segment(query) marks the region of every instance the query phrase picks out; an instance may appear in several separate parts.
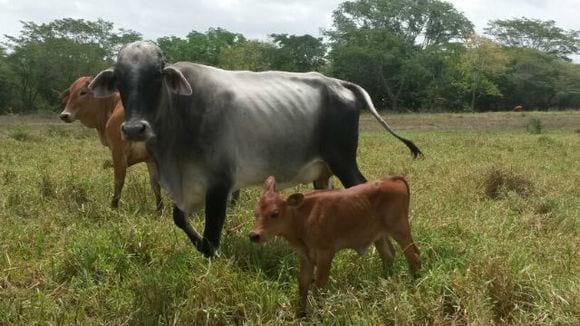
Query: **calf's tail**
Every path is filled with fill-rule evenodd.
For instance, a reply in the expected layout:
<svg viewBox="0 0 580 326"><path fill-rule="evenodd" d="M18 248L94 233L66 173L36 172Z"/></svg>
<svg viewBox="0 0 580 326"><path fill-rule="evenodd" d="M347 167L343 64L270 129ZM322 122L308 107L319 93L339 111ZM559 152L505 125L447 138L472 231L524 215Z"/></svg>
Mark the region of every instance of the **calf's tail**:
<svg viewBox="0 0 580 326"><path fill-rule="evenodd" d="M353 83L348 82L344 82L343 85L354 93L357 97L361 99L365 102L366 106L371 113L384 128L395 137L404 143L410 150L414 158L416 158L423 155L417 146L411 141L397 134L390 126L380 115L377 111L368 93L361 87Z"/></svg>

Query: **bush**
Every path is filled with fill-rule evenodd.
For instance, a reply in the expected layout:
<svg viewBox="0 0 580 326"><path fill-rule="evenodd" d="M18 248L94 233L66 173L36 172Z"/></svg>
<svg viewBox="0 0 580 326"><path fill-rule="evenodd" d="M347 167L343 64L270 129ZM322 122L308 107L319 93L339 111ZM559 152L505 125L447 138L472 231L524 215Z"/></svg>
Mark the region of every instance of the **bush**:
<svg viewBox="0 0 580 326"><path fill-rule="evenodd" d="M536 118L531 118L528 123L527 125L527 129L528 133L533 134L541 134L542 130L543 127L540 119Z"/></svg>

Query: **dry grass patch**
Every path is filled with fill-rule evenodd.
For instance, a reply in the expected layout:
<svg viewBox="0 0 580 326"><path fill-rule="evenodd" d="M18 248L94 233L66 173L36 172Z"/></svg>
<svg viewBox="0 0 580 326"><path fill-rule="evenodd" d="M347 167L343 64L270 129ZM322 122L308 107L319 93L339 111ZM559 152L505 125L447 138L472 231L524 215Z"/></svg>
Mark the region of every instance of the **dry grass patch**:
<svg viewBox="0 0 580 326"><path fill-rule="evenodd" d="M490 168L484 173L483 190L485 197L492 199L497 199L502 197L508 192L514 192L523 197L528 197L534 194L535 190L534 184L530 179L530 178L516 171L513 167L505 166L497 166L497 165Z"/></svg>

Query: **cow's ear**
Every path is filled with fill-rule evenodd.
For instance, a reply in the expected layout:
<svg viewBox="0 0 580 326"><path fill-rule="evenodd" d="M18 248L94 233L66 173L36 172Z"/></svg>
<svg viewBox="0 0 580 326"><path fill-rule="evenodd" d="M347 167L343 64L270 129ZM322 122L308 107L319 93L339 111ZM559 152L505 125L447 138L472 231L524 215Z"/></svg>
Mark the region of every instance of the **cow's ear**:
<svg viewBox="0 0 580 326"><path fill-rule="evenodd" d="M88 86L93 93L93 97L109 97L113 95L115 89L116 79L113 68L109 68L100 72L90 83Z"/></svg>
<svg viewBox="0 0 580 326"><path fill-rule="evenodd" d="M171 66L168 66L163 69L164 78L171 92L181 95L188 96L192 94L192 90L190 84L184 76L181 71Z"/></svg>
<svg viewBox="0 0 580 326"><path fill-rule="evenodd" d="M269 176L266 180L263 187L265 193L266 192L271 191L271 192L275 191L275 180L274 176Z"/></svg>
<svg viewBox="0 0 580 326"><path fill-rule="evenodd" d="M298 207L302 205L304 201L304 195L300 193L294 193L288 197L286 201L288 206L294 207Z"/></svg>

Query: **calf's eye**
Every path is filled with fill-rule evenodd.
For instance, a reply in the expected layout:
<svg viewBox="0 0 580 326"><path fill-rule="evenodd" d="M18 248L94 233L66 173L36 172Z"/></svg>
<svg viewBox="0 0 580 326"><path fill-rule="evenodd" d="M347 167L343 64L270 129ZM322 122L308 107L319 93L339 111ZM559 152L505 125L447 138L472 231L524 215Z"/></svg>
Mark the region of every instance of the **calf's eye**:
<svg viewBox="0 0 580 326"><path fill-rule="evenodd" d="M277 218L279 216L279 212L275 211L277 212L273 212L270 216L272 218Z"/></svg>
<svg viewBox="0 0 580 326"><path fill-rule="evenodd" d="M80 96L84 96L88 94L88 91L84 90L79 93Z"/></svg>

